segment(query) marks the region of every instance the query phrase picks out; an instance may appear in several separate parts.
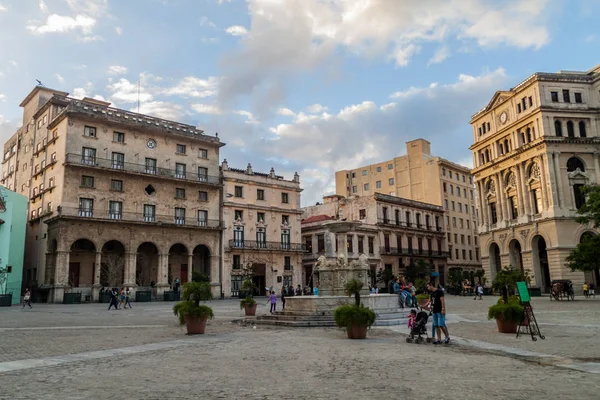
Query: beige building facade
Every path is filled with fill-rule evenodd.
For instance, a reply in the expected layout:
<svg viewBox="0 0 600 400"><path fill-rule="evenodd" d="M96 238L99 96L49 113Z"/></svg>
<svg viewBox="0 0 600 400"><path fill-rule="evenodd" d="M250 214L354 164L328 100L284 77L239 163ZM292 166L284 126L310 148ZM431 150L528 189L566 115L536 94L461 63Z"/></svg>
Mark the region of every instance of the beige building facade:
<svg viewBox="0 0 600 400"><path fill-rule="evenodd" d="M177 277L183 282L191 280L193 271L206 276L214 287L215 295L222 290L220 205L222 189L219 167L219 150L224 144L217 137L208 135L192 126L110 107L109 103L87 98L80 100L68 97L67 93L38 86L23 100L23 126L6 142L2 183L29 197L28 222L24 271L25 285L49 289L49 301L62 301L63 292L72 290L97 300L99 289L104 286L122 286L150 288L160 295Z"/></svg>
<svg viewBox="0 0 600 400"><path fill-rule="evenodd" d="M246 169L230 168L226 159L221 164L224 187L223 216L224 229L224 292L226 296L238 296L242 282L251 271L257 294L264 295L266 286L279 293L284 285L297 285L303 281L302 256L305 251L301 238L301 213L300 205L301 197L300 178L297 172L290 181L276 174L273 169L268 173L254 172L250 163Z"/></svg>
<svg viewBox="0 0 600 400"><path fill-rule="evenodd" d="M528 270L534 278L533 284L547 290L554 279L571 279L579 291L584 280L599 280L598 274L574 272L565 267L565 259L584 235L597 234L597 229L575 223L577 209L586 201L580 190L584 184L600 183L600 65L588 71L561 71L557 73L536 73L510 90L497 92L486 107L473 116L471 121L474 143L471 147L482 218L479 227L483 265L487 275L492 279L500 268L510 265Z"/></svg>
<svg viewBox="0 0 600 400"><path fill-rule="evenodd" d="M444 210L444 222L446 238L444 251L449 254L446 271L453 268L461 268L465 270L475 270L481 268L480 248L477 230L478 212L474 182L470 169L437 156L431 155L430 143L423 139L418 139L406 143L406 155L382 162L350 170L336 171L336 194L349 198L380 193L421 202L442 206Z"/></svg>
<svg viewBox="0 0 600 400"><path fill-rule="evenodd" d="M337 253L337 245L336 234L327 229L327 221L338 219L361 222L347 235L348 260L357 259L361 253L367 255L372 272L382 269L391 270L394 275L403 274L410 263L420 260L428 261L440 276L440 282L444 285L447 269L448 254L445 249L444 211L442 207L389 195L377 194L348 198L338 195L325 196L323 204L303 208L302 237L307 249L304 259L304 266L309 278L312 274L314 265L320 255L324 254L329 257L335 257ZM307 279L305 283L309 285L315 282Z"/></svg>

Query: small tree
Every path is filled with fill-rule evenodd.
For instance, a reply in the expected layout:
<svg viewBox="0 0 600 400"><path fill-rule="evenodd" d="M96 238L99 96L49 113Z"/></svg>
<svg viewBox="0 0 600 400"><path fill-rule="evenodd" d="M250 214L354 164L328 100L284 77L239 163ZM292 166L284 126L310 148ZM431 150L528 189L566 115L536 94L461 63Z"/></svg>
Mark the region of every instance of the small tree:
<svg viewBox="0 0 600 400"><path fill-rule="evenodd" d="M450 284L453 289L460 293L461 289L462 289L463 271L461 268L453 268L448 271L448 280Z"/></svg>
<svg viewBox="0 0 600 400"><path fill-rule="evenodd" d="M493 289L499 291L507 298L509 293L513 293L516 288L516 282L524 281L529 285L531 278L526 270L517 269L511 265L504 268L496 274L496 276L493 281L492 286ZM503 293L503 289L506 289L508 293L504 293Z"/></svg>
<svg viewBox="0 0 600 400"><path fill-rule="evenodd" d="M571 250L570 254L566 259L566 265L573 271L597 271L600 267L600 237L597 235L585 235L575 249ZM582 188L583 195L586 195L586 202L581 206L577 212L579 215L575 220L582 225L587 225L591 224L595 228L600 228L600 186L596 185L588 185Z"/></svg>
<svg viewBox="0 0 600 400"><path fill-rule="evenodd" d="M104 254L103 259L101 270L101 275L106 279L107 286L111 287L115 287L120 286L121 282L123 278L124 266L124 258L121 254L113 252L109 252Z"/></svg>
<svg viewBox="0 0 600 400"><path fill-rule="evenodd" d="M416 263L412 262L407 266L406 271L404 275L408 282L415 282L418 278L426 280L428 277L432 268L431 264L426 261L421 259Z"/></svg>
<svg viewBox="0 0 600 400"><path fill-rule="evenodd" d="M355 304L357 307L360 306L360 292L363 286L362 282L356 279L351 279L346 283L345 287L345 291L346 295L350 296L354 296L355 300Z"/></svg>

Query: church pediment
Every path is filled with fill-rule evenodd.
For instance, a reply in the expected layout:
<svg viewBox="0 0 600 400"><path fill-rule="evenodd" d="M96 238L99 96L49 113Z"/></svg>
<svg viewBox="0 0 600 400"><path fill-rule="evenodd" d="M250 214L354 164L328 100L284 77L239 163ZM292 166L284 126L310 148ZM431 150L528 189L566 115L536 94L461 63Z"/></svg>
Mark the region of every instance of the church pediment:
<svg viewBox="0 0 600 400"><path fill-rule="evenodd" d="M488 104L486 108L486 112L494 108L505 101L510 98L511 94L511 92L499 91L497 91L492 98Z"/></svg>

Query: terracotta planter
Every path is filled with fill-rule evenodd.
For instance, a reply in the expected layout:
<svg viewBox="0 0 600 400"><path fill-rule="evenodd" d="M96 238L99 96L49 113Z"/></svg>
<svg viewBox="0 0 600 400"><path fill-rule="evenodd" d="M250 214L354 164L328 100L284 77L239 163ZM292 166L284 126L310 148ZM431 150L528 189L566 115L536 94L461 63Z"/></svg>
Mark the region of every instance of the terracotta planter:
<svg viewBox="0 0 600 400"><path fill-rule="evenodd" d="M195 334L204 334L206 325L207 319L206 317L191 316L185 316L184 318L186 323L187 333L188 335Z"/></svg>
<svg viewBox="0 0 600 400"><path fill-rule="evenodd" d="M348 327L347 328L347 335L349 339L365 339L367 334L367 326L365 325L357 325L353 324Z"/></svg>
<svg viewBox="0 0 600 400"><path fill-rule="evenodd" d="M498 332L503 333L511 333L513 334L517 332L518 325L517 322L512 321L508 321L501 319L496 319L498 330Z"/></svg>
<svg viewBox="0 0 600 400"><path fill-rule="evenodd" d="M253 305L248 305L244 306L245 316L255 316L258 304L256 303Z"/></svg>

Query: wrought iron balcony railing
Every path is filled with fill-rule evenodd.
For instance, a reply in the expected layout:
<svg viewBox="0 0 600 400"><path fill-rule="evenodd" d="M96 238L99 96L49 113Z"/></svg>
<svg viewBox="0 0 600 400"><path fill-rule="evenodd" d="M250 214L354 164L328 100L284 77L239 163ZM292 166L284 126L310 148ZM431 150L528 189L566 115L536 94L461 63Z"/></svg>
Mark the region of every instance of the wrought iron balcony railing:
<svg viewBox="0 0 600 400"><path fill-rule="evenodd" d="M220 185L220 177L199 173L194 173L184 170L176 170L159 167L152 165L140 164L125 162L118 160L108 159L72 153L66 154L66 164L78 165L95 168L115 170L137 174L150 175L162 178L178 179L205 184Z"/></svg>
<svg viewBox="0 0 600 400"><path fill-rule="evenodd" d="M233 239L229 241L229 247L232 249L240 249L263 250L273 250L290 251L294 251L305 252L306 248L304 243L292 243L270 242L253 241L249 240L239 240Z"/></svg>
<svg viewBox="0 0 600 400"><path fill-rule="evenodd" d="M111 210L106 210L72 207L62 207L58 206L57 211L59 217L71 217L100 220L107 220L153 224L169 224L188 227L213 228L218 228L222 225L219 220L207 219L199 219L196 217L187 217L171 215L160 215L148 213L141 213Z"/></svg>
<svg viewBox="0 0 600 400"><path fill-rule="evenodd" d="M378 218L378 224L396 227L404 227L423 230L427 231L438 232L442 232L442 227L422 224L417 224L412 222L400 221L395 220L387 218Z"/></svg>
<svg viewBox="0 0 600 400"><path fill-rule="evenodd" d="M385 255L393 255L416 256L439 257L448 257L448 252L430 249L423 249L405 248L389 247L382 246L380 249L380 254Z"/></svg>

